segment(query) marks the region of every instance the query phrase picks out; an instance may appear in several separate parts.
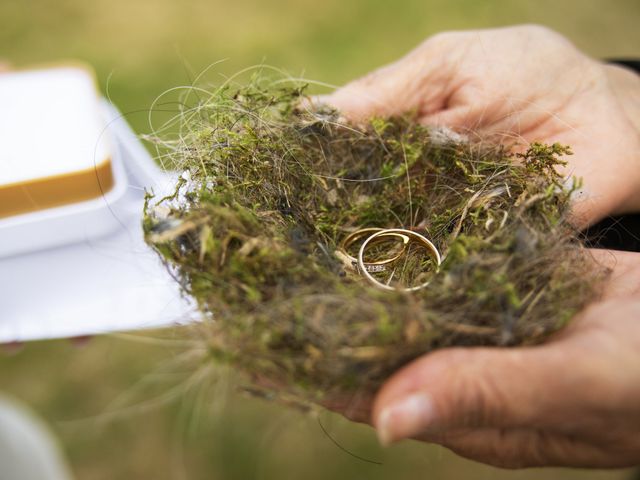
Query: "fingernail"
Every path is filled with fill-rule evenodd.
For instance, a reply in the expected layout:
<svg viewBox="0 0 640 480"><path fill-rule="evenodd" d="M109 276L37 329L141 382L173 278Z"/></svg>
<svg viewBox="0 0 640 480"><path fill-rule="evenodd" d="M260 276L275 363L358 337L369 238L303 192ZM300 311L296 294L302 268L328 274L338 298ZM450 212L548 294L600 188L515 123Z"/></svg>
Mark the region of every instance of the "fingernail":
<svg viewBox="0 0 640 480"><path fill-rule="evenodd" d="M384 408L378 416L376 423L377 433L379 441L383 446L387 446L399 440L406 438L411 437L427 430L435 418L433 403L430 395L424 392L417 392Z"/></svg>

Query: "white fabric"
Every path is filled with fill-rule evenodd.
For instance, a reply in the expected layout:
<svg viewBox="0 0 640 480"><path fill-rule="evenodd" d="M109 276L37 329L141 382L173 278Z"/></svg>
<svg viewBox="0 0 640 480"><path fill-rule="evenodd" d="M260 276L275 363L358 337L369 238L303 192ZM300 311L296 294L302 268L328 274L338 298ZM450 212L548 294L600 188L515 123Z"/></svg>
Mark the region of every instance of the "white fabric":
<svg viewBox="0 0 640 480"><path fill-rule="evenodd" d="M0 395L0 480L71 480L72 476L69 469L55 440L42 421L26 408L15 401Z"/></svg>

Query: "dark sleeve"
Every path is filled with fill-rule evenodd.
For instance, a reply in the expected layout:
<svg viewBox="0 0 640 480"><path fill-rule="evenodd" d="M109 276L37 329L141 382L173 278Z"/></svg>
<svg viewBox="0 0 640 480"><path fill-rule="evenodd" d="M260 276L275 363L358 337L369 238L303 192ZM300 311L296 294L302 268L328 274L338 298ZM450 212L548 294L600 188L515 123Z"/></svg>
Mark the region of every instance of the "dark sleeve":
<svg viewBox="0 0 640 480"><path fill-rule="evenodd" d="M629 251L640 252L640 214L625 215L608 217L596 224L588 228L585 232L587 246L595 248L602 248Z"/></svg>
<svg viewBox="0 0 640 480"><path fill-rule="evenodd" d="M620 65L628 68L640 74L640 60L636 59L611 59L607 61L610 63Z"/></svg>
<svg viewBox="0 0 640 480"><path fill-rule="evenodd" d="M585 232L588 246L599 248L604 248L620 250L640 252L640 214L627 214L629 215L614 216L606 218L597 224L589 228ZM640 60L626 59L612 59L608 62L629 68L640 74Z"/></svg>

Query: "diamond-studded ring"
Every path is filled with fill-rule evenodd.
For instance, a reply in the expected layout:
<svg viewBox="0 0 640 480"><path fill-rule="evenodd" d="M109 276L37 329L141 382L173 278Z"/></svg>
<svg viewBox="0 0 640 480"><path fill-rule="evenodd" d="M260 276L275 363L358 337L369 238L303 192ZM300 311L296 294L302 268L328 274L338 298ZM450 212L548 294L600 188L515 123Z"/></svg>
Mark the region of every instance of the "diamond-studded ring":
<svg viewBox="0 0 640 480"><path fill-rule="evenodd" d="M401 235L410 239L405 245L400 256L404 255L407 247L410 242L414 242L424 247L436 263L436 270L442 262L441 256L438 250L432 242L424 236L411 230L403 229L381 229L372 234L361 244L357 259L358 270L370 283L379 288L392 291L399 290L408 292L419 290L426 287L429 283L429 281L423 283L412 287L396 287L381 282L371 275L371 271L367 269L368 263L364 262L364 255L367 248L384 238L390 236Z"/></svg>
<svg viewBox="0 0 640 480"><path fill-rule="evenodd" d="M373 262L364 262L364 267L359 267L357 258L349 253L349 248L355 243L365 237L369 237L376 233L382 232L385 229L379 228L363 228L350 233L341 243L340 248L341 252L346 256L351 263L353 269L358 271L363 268L372 273L386 271L386 266L392 264L400 259L404 254L410 239L405 235L396 233L387 235L378 238L372 245L388 241L389 237L400 240L401 244L401 248L399 252L391 257Z"/></svg>

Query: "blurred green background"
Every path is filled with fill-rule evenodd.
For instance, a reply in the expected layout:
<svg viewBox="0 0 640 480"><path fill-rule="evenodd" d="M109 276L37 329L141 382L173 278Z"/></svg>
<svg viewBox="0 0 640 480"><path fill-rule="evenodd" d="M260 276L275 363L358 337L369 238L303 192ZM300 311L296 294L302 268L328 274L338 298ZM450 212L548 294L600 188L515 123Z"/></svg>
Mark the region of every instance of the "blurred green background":
<svg viewBox="0 0 640 480"><path fill-rule="evenodd" d="M400 1L378 0L232 0L0 0L0 57L19 67L67 59L81 59L95 66L102 89L125 114L138 134L147 132L146 110L157 95L173 86L186 84L209 64L225 59L206 76L212 82L247 66L263 62L311 78L338 85L398 57L429 35L442 30L492 27L520 23L541 23L563 32L581 48L596 57L640 56L640 2L636 0L408 0ZM324 426L341 445L361 456L384 463L377 465L358 460L339 449L323 432L316 420L288 409L225 391L226 382L190 377L195 366L175 364L186 348L171 341L154 341L149 334L135 340L117 336L96 338L80 349L66 341L36 342L17 353L0 355L0 390L19 398L44 417L60 437L78 479L275 479L290 478L375 479L462 478L485 479L620 479L629 477L629 472L591 472L558 469L512 472L498 470L461 459L439 447L407 442L387 450L380 449L371 430L327 413L320 416Z"/></svg>

